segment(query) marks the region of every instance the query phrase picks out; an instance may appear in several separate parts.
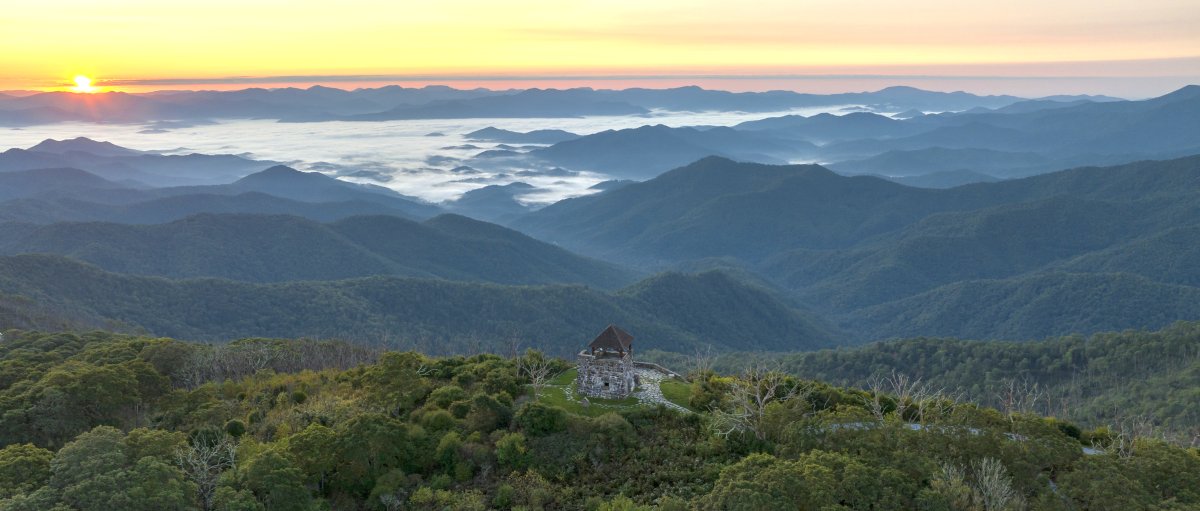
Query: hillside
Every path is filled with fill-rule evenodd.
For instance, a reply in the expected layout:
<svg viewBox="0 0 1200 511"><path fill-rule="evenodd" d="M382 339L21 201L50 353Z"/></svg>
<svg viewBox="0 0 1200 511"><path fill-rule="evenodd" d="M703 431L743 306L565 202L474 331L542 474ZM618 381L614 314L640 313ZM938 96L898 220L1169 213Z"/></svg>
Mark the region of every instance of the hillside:
<svg viewBox="0 0 1200 511"><path fill-rule="evenodd" d="M753 260L791 247L841 247L870 236L896 228L935 211L953 206L935 200L935 191L911 188L870 177L845 178L816 165L773 166L736 162L712 156L646 181L594 196L569 199L539 210L511 224L516 228L552 242L622 260L653 262L730 256Z"/></svg>
<svg viewBox="0 0 1200 511"><path fill-rule="evenodd" d="M489 126L485 128L466 133L464 137L470 140L515 144L552 144L568 140L579 138L580 135L562 130L552 129L533 130L528 132L518 132Z"/></svg>
<svg viewBox="0 0 1200 511"><path fill-rule="evenodd" d="M566 509L629 510L828 509L892 511L919 509L1191 509L1200 503L1200 455L1133 427L1085 429L1067 421L1030 413L1022 406L996 410L934 394L912 395L909 388L864 391L771 372L699 375L693 380L644 381L699 411L651 404L640 399L593 399L581 407L566 363L535 352L439 358L412 352L368 350L333 341L247 339L220 346L100 332L73 334L7 331L0 352L0 483L0 507L54 509L81 502L134 502L143 509L242 509L285 510L402 508L411 509ZM535 364L561 376L535 382L523 368Z"/></svg>
<svg viewBox="0 0 1200 511"><path fill-rule="evenodd" d="M823 144L840 141L866 139L890 138L913 134L921 130L918 126L877 114L860 112L843 115L836 115L825 113L807 117L796 115L791 115L744 122L734 126L735 129L747 131L764 131L776 136Z"/></svg>
<svg viewBox="0 0 1200 511"><path fill-rule="evenodd" d="M105 142L80 137L62 141L49 139L27 149L10 149L0 154L0 172L55 168L74 168L84 170L111 181L134 184L138 186L177 186L227 183L246 175L272 166L275 162L254 160L235 155L223 154L161 154L136 151Z"/></svg>
<svg viewBox="0 0 1200 511"><path fill-rule="evenodd" d="M1195 347L1200 340L1200 322L1180 322L1155 331L1134 330L1017 341L988 341L925 337L879 342L855 348L788 354L727 353L716 358L712 364L719 372L740 372L748 363L769 358L789 373L858 388L867 388L874 379L903 374L971 401L1003 408L1004 387L1015 381L1037 398L1027 404L1030 411L1071 420L1091 427L1140 419L1181 436L1196 434L1200 411L1190 405L1200 391L1200 358L1196 358ZM673 367L687 364L683 355L659 353L644 355Z"/></svg>
<svg viewBox="0 0 1200 511"><path fill-rule="evenodd" d="M200 340L227 340L244 336L338 338L375 345L415 347L430 353L459 353L516 340L566 357L588 341L579 333L596 331L613 322L638 333L640 347L688 351L698 344L776 350L809 349L832 345L828 329L815 329L813 318L780 303L767 292L729 279L700 276L662 281L611 294L579 286L558 285L530 287L386 277L339 281L256 284L211 279L179 280L121 275L56 256L29 255L0 258L0 294L25 296L44 307L69 312L88 322L105 322L155 334ZM737 302L694 299L674 290L680 286L690 292L708 288L704 296L742 296ZM693 322L700 317L720 318L706 323ZM662 301L653 306L647 300Z"/></svg>
<svg viewBox="0 0 1200 511"><path fill-rule="evenodd" d="M276 282L306 280L331 280L382 275L430 277L515 284L580 283L605 288L617 287L632 281L632 274L615 266L581 257L500 227L460 217L439 217L423 223L387 216L351 217L328 225L292 216L262 215L219 215L203 214L164 224L138 225L99 223L58 223L50 225L0 224L0 253L11 255L26 253L49 253L73 257L115 272L171 277L211 277L253 282Z"/></svg>
<svg viewBox="0 0 1200 511"><path fill-rule="evenodd" d="M176 187L156 189L151 192L158 197L169 197L179 195L212 194L233 195L251 192L256 192L301 202L335 202L356 201L376 203L400 211L413 218L422 219L437 215L439 211L437 207L380 186L351 183L317 172L306 172L280 165L248 175L229 184L206 186Z"/></svg>
<svg viewBox="0 0 1200 511"><path fill-rule="evenodd" d="M1082 167L1020 179L935 190L908 187L869 176L844 177L817 166L768 166L708 158L650 180L598 195L566 200L520 218L511 225L546 240L602 257L648 268L703 266L709 260L751 271L786 290L798 300L844 324L859 340L934 334L1013 339L1134 327L1149 328L1200 317L1183 302L1196 290L1186 251L1178 249L1191 231L1172 231L1200 223L1200 156L1163 161L1146 161L1111 167ZM1029 291L1030 286L1047 272L1095 272L1107 287L1110 278L1149 304L1158 292L1160 311L1144 315L1153 306L1104 291L1084 299L1068 299L1096 281L1066 279L1061 295ZM1035 297L1052 301L1045 313L1062 321L1032 318L1019 300ZM1112 310L1109 321L1095 316L1088 306ZM1115 274L1142 275L1142 279L1115 278ZM1165 249L1151 255L1152 246Z"/></svg>
<svg viewBox="0 0 1200 511"><path fill-rule="evenodd" d="M44 168L35 170L0 172L0 204L7 200L37 196L85 194L123 188L123 186L82 170L67 168Z"/></svg>
<svg viewBox="0 0 1200 511"><path fill-rule="evenodd" d="M549 147L530 151L529 157L572 169L597 171L621 178L646 179L708 156L721 156L738 160L772 163L781 163L791 156L797 156L814 147L806 142L788 141L769 136L739 131L729 128L713 128L704 130L693 128L674 128L660 125L631 129L609 130L557 143Z"/></svg>
<svg viewBox="0 0 1200 511"><path fill-rule="evenodd" d="M202 213L217 214L268 214L297 216L317 221L327 222L357 215L388 215L409 218L410 210L393 208L376 202L356 201L328 202L305 202L285 199L257 192L249 192L232 195L197 193L177 195L159 199L145 199L145 194L138 192L136 198L116 204L104 204L68 197L48 197L17 199L0 202L0 221L46 224L61 222L79 222L96 221L132 224L154 224L171 222Z"/></svg>
<svg viewBox="0 0 1200 511"><path fill-rule="evenodd" d="M1146 234L1168 228L1179 220L1181 211L1191 210L1195 195L1172 200L1159 198L1131 202L1094 200L1062 196L965 212L934 214L900 231L850 249L826 251L801 250L779 254L760 267L783 284L834 308L854 308L887 301L961 280L1007 278L1050 267L1093 252L1115 250ZM1142 265L1139 260L1124 257L1125 266L1108 265L1109 270L1137 272ZM1158 272L1165 282L1175 282L1167 272Z"/></svg>
<svg viewBox="0 0 1200 511"><path fill-rule="evenodd" d="M1200 288L1157 282L1142 277L1120 273L1091 273L1085 274L1047 273L997 280L964 280L894 301L856 311L847 325L881 337L948 336L979 339L1001 339L1014 340L1060 335L1141 328L1159 328L1180 320L1200 318Z"/></svg>
<svg viewBox="0 0 1200 511"><path fill-rule="evenodd" d="M951 149L940 147L930 147L922 149L905 151L901 150L890 151L860 160L843 161L828 166L831 170L846 174L879 174L887 176L919 176L941 172L965 170L1001 177L1020 177L1016 174L1023 171L1031 174L1053 168L1046 157L1034 153L1024 152L1006 152L984 149Z"/></svg>

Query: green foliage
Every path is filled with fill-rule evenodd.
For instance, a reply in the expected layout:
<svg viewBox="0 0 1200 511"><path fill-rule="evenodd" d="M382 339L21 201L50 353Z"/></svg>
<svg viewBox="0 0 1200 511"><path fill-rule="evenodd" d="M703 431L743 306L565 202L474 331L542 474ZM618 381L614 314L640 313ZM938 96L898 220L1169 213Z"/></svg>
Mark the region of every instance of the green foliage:
<svg viewBox="0 0 1200 511"><path fill-rule="evenodd" d="M520 433L507 433L496 442L496 457L499 464L503 467L513 470L519 470L525 467L528 462L528 452L525 441L525 437Z"/></svg>
<svg viewBox="0 0 1200 511"><path fill-rule="evenodd" d="M1200 409L1190 405L1200 399L1200 363L1194 348L1200 341L1200 323L1180 323L1156 332L1101 333L1090 337L1072 336L1027 342L985 342L925 338L877 343L858 348L785 355L776 357L787 372L840 385L864 387L873 379L900 372L952 393L961 392L967 399L1002 408L1001 389L1011 382L1026 383L1041 396L1027 406L1033 411L1094 426L1116 423L1126 417L1148 417L1152 423L1175 433L1191 434L1200 420ZM743 364L761 358L753 354L732 354L719 357L715 366L722 371L737 372ZM1082 433L1068 423L1057 423L1069 435L1081 439ZM694 389L696 399L711 400L711 392ZM700 387L713 385L706 381Z"/></svg>
<svg viewBox="0 0 1200 511"><path fill-rule="evenodd" d="M467 396L464 390L456 385L447 385L435 389L430 395L428 399L429 402L441 408L448 408L451 403L464 399Z"/></svg>
<svg viewBox="0 0 1200 511"><path fill-rule="evenodd" d="M313 508L311 493L302 485L303 473L288 458L272 449L267 449L248 462L243 475L243 483L260 501L266 511L306 511Z"/></svg>
<svg viewBox="0 0 1200 511"><path fill-rule="evenodd" d="M236 438L240 437L245 434L246 428L245 424L240 420L236 419L232 419L225 423L225 432L230 436Z"/></svg>
<svg viewBox="0 0 1200 511"><path fill-rule="evenodd" d="M252 371L214 381L167 377L182 384L139 403L131 417L125 400L99 399L127 430L102 425L75 433L54 450L18 441L0 445L0 511L133 509L253 511L339 509L391 510L396 509L763 509L934 510L1189 509L1200 505L1200 453L1118 428L1084 430L1067 421L1020 412L1009 413L970 404L881 396L877 408L869 392L788 378L784 387L797 386L795 396L768 404L761 423L768 435L725 429L709 407L681 413L662 407L629 407L588 417L524 395L512 396L516 361L489 355L437 358L410 353L389 353L357 366ZM187 353L213 356L203 344L172 350L168 340L102 334L58 335L8 332L1 346L0 373L10 377L0 400L5 416L22 417L36 404L18 399L50 375L73 382L71 371L93 372L143 361L151 372L142 381L156 381L157 365L147 360ZM740 377L706 373L670 392L693 391L727 411L735 408ZM1127 344L1134 334L1118 334L1112 345L1090 344L1074 348L1146 350L1148 361L1156 343ZM237 350L304 349L308 344L252 341L239 344ZM22 437L21 422L8 422L5 438ZM241 435L230 435L233 422L241 421ZM28 375L20 378L10 371L19 364ZM1183 326L1159 341L1190 331ZM291 397L298 391L308 396L301 403ZM1104 449L1085 456L1084 446Z"/></svg>
<svg viewBox="0 0 1200 511"><path fill-rule="evenodd" d="M523 430L532 436L540 436L565 430L567 426L567 414L565 410L554 406L550 406L535 402L530 402L523 406L516 414L517 423Z"/></svg>
<svg viewBox="0 0 1200 511"><path fill-rule="evenodd" d="M264 505L258 501L250 490L236 490L228 486L218 487L215 493L213 511L264 511Z"/></svg>
<svg viewBox="0 0 1200 511"><path fill-rule="evenodd" d="M183 474L162 452L168 447L178 446L182 440L181 435L164 432L148 432L127 436L115 428L100 426L79 436L64 446L50 463L51 475L48 486L58 492L62 503L83 511L121 509L144 510L192 510L196 492L196 484L186 480Z"/></svg>
<svg viewBox="0 0 1200 511"><path fill-rule="evenodd" d="M21 494L29 493L43 486L50 480L50 464L54 455L51 451L28 444L12 444L0 450L0 499L6 499Z"/></svg>

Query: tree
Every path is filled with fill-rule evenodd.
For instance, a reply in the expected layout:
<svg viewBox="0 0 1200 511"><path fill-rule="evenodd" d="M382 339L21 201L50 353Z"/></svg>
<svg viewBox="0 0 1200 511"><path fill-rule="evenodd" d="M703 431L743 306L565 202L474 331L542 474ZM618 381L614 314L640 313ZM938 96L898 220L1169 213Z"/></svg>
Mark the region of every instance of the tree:
<svg viewBox="0 0 1200 511"><path fill-rule="evenodd" d="M712 370L712 367L716 357L713 348L711 344L704 344L703 346L697 345L694 349L692 354L689 358L689 363L695 376L699 378L706 378Z"/></svg>
<svg viewBox="0 0 1200 511"><path fill-rule="evenodd" d="M1012 482L1003 464L995 458L982 458L971 464L969 472L956 465L945 463L930 479L930 491L939 501L955 510L970 511L1020 511L1025 509L1025 500L1012 486Z"/></svg>
<svg viewBox="0 0 1200 511"><path fill-rule="evenodd" d="M177 448L175 454L175 461L185 474L197 487L197 492L202 508L207 511L213 509L213 500L219 479L224 472L236 465L236 445L225 436L214 442L208 441L196 441L188 445Z"/></svg>
<svg viewBox="0 0 1200 511"><path fill-rule="evenodd" d="M318 493L323 493L326 489L331 474L334 470L337 459L335 452L335 445L337 441L337 435L332 429L317 423L312 423L303 430L289 437L287 447L289 455L306 475L306 481L316 487Z"/></svg>
<svg viewBox="0 0 1200 511"><path fill-rule="evenodd" d="M376 479L394 469L400 469L411 474L426 465L432 454L428 450L420 451L410 435L410 427L395 419L379 414L362 414L339 426L333 447L334 471L335 476L332 483L337 489L353 495L366 496L375 485Z"/></svg>
<svg viewBox="0 0 1200 511"><path fill-rule="evenodd" d="M88 432L84 433L61 448L51 463L52 474L49 485L64 493L64 500L73 505L66 493L80 494L87 487L106 492L112 491L117 482L111 477L124 469L127 461L123 439L124 435L114 427L100 426ZM102 500L98 498L86 498L92 501Z"/></svg>
<svg viewBox="0 0 1200 511"><path fill-rule="evenodd" d="M541 391L550 375L553 368L553 362L538 351L531 348L526 350L525 354L517 360L519 374L528 378L533 389L535 400L539 398Z"/></svg>
<svg viewBox="0 0 1200 511"><path fill-rule="evenodd" d="M142 457L124 475L123 480L127 486L120 504L109 509L126 509L132 511L181 511L194 509L193 500L197 490L195 484L186 480L179 470L158 459L150 457Z"/></svg>
<svg viewBox="0 0 1200 511"><path fill-rule="evenodd" d="M51 451L37 447L31 444L12 444L0 450L0 499L6 499L19 494L30 493L45 485L49 481L51 473L50 466L53 455Z"/></svg>
<svg viewBox="0 0 1200 511"><path fill-rule="evenodd" d="M712 410L713 425L718 435L725 437L734 432L749 431L759 440L765 440L767 432L763 422L768 406L774 403L782 403L801 395L807 396L811 391L810 385L791 382L789 377L777 369L769 368L756 362L744 370L740 377L732 380L729 385L725 407Z"/></svg>
<svg viewBox="0 0 1200 511"><path fill-rule="evenodd" d="M503 467L513 470L520 470L528 463L529 457L527 450L525 438L521 433L508 433L496 442L496 454L497 462Z"/></svg>
<svg viewBox="0 0 1200 511"><path fill-rule="evenodd" d="M371 402L393 417L398 417L412 410L418 402L428 394L428 381L425 377L426 371L423 356L410 352L401 353L391 352L381 356L379 362L366 371L364 378Z"/></svg>
<svg viewBox="0 0 1200 511"><path fill-rule="evenodd" d="M264 506L257 500L252 492L246 489L238 490L228 486L221 486L214 491L212 511L264 511Z"/></svg>
<svg viewBox="0 0 1200 511"><path fill-rule="evenodd" d="M267 449L250 461L245 470L244 483L247 489L251 490L264 507L265 511L309 511L312 507L312 497L303 484L304 477L302 472L282 454L273 449Z"/></svg>
<svg viewBox="0 0 1200 511"><path fill-rule="evenodd" d="M82 511L110 511L114 509L149 510L180 510L191 509L196 488L181 472L166 461L152 454L131 461L128 452L136 453L142 448L155 442L128 444L124 434L112 427L100 426L80 436L62 448L51 463L50 486L60 492L62 502Z"/></svg>
<svg viewBox="0 0 1200 511"><path fill-rule="evenodd" d="M530 402L521 407L517 412L516 420L520 427L532 436L541 436L565 430L567 426L567 412L561 408L534 402Z"/></svg>

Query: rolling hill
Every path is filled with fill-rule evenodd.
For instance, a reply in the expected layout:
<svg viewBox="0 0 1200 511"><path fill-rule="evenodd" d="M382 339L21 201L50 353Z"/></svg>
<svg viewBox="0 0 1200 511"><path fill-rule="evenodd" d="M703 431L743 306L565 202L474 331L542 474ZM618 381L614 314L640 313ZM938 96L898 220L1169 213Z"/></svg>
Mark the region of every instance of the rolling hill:
<svg viewBox="0 0 1200 511"><path fill-rule="evenodd" d="M230 154L191 154L169 155L136 151L105 142L80 137L61 141L49 139L27 149L10 149L0 154L0 172L55 168L75 168L87 171L108 180L136 187L198 185L226 183L272 166L274 162L253 160Z"/></svg>
<svg viewBox="0 0 1200 511"><path fill-rule="evenodd" d="M781 304L766 291L717 275L658 278L613 294L576 286L517 286L384 277L340 281L255 284L213 279L179 280L121 275L58 256L27 255L0 258L0 294L25 297L39 306L80 322L105 323L126 329L199 340L226 340L250 336L337 338L379 345L417 347L429 353L449 353L481 348L480 344L515 340L560 356L570 355L588 342L578 333L596 331L614 322L636 333L641 347L687 351L704 342L725 350L734 347L777 350L809 349L832 345L830 331L808 315ZM690 293L702 290L700 296L739 297L743 300L711 302Z"/></svg>
<svg viewBox="0 0 1200 511"><path fill-rule="evenodd" d="M421 223L391 216L354 217L327 224L291 216L269 215L220 215L204 214L160 225L131 225L104 223L59 223L43 226L27 224L0 224L0 252L5 254L46 253L75 257L115 272L172 277L211 277L253 282L275 282L309 280L331 280L382 275L396 275L516 284L578 283L605 288L619 287L632 281L635 275L615 266L581 257L502 227L457 216L443 216Z"/></svg>
<svg viewBox="0 0 1200 511"><path fill-rule="evenodd" d="M645 179L708 156L720 156L740 160L782 164L789 157L803 154L816 147L806 142L785 140L768 135L725 128L698 129L694 128L672 128L661 124L630 129L609 130L557 143L549 147L531 151L528 156L556 165L572 169L598 171L622 178Z"/></svg>
<svg viewBox="0 0 1200 511"><path fill-rule="evenodd" d="M866 176L843 177L818 166L768 166L708 158L650 180L598 195L567 200L520 218L513 226L573 249L647 268L733 267L753 272L836 321L860 340L919 335L1013 339L1126 328L1155 328L1170 322L1200 318L1188 302L1197 290L1186 244L1194 237L1191 226L1200 224L1200 156L1164 161L1147 161L1111 167L1085 167L995 183L978 183L942 190L917 189ZM1023 300L1035 300L1045 308L1026 308Z"/></svg>

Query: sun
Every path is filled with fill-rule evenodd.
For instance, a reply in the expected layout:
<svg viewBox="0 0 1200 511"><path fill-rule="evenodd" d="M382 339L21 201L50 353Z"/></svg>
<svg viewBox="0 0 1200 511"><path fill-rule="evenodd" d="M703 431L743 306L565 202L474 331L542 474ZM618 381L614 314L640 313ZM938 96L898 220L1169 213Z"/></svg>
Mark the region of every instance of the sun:
<svg viewBox="0 0 1200 511"><path fill-rule="evenodd" d="M74 92L81 93L89 93L96 92L97 88L92 85L92 78L82 75L76 75L73 80L76 85L70 89Z"/></svg>

